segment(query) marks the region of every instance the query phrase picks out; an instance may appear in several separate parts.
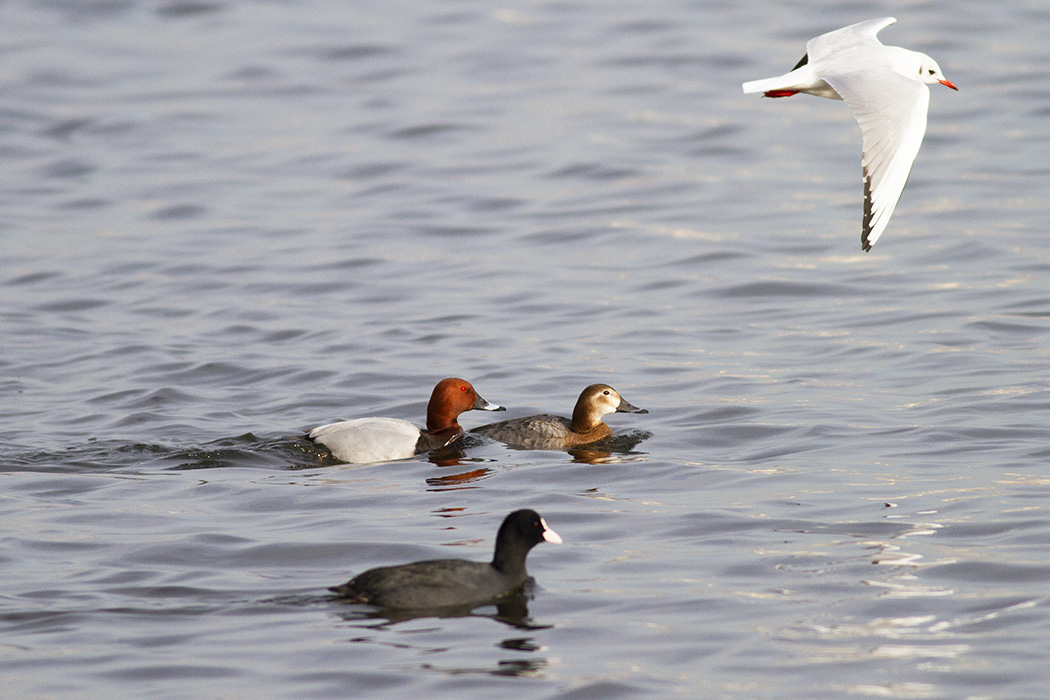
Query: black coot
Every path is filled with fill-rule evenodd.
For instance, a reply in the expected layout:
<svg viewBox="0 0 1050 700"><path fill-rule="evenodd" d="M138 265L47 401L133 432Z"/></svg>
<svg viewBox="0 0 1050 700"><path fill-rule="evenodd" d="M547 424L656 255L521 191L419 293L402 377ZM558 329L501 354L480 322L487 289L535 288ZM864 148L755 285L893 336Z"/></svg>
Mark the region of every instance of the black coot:
<svg viewBox="0 0 1050 700"><path fill-rule="evenodd" d="M542 517L534 511L525 509L510 513L504 520L497 534L493 560L489 563L454 559L430 560L401 565L375 568L358 575L346 583L329 589L352 602L367 603L387 608L406 609L436 608L480 604L496 599L521 587L529 579L524 562L531 548L542 541L561 543L561 537L547 526Z"/></svg>

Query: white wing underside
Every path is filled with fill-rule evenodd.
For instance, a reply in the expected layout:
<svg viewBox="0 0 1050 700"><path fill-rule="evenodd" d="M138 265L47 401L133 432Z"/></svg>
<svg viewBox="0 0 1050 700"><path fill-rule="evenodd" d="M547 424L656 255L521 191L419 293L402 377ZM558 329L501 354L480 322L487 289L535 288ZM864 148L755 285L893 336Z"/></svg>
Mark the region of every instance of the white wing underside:
<svg viewBox="0 0 1050 700"><path fill-rule="evenodd" d="M807 43L809 62L813 69L848 105L861 128L863 137L862 166L865 199L862 227L862 247L866 252L877 241L886 227L905 186L926 129L929 91L925 84L902 75L891 67L890 61L899 49L882 45L875 36L882 29L896 21L893 17L887 17L859 23L815 38Z"/></svg>
<svg viewBox="0 0 1050 700"><path fill-rule="evenodd" d="M925 84L902 75L890 66L891 57L898 49L882 45L875 36L882 29L896 21L892 16L863 22L816 37L807 43L807 53L813 72L831 86L848 105L861 128L863 137L862 162L865 200L862 228L862 248L869 251L885 229L901 195L925 133L930 90Z"/></svg>
<svg viewBox="0 0 1050 700"><path fill-rule="evenodd" d="M863 137L862 162L865 198L862 231L862 247L868 251L885 229L905 186L926 130L929 92L926 85L909 79L888 68L869 70L841 75L824 74L824 78L848 104L861 128Z"/></svg>

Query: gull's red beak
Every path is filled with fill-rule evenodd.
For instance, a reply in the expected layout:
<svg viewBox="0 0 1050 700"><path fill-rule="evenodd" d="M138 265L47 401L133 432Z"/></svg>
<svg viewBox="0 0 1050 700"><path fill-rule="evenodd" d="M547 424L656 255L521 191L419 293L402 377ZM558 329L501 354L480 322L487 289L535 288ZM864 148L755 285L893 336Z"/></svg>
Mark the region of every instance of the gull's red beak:
<svg viewBox="0 0 1050 700"><path fill-rule="evenodd" d="M957 91L958 89L952 82L946 79L937 81L941 84L947 87Z"/></svg>

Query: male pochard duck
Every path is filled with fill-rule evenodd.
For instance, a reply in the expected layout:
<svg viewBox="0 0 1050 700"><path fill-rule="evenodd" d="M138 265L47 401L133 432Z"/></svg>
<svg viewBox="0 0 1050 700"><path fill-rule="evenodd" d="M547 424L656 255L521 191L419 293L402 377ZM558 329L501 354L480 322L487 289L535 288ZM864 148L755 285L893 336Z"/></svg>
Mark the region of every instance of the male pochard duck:
<svg viewBox="0 0 1050 700"><path fill-rule="evenodd" d="M474 429L470 432L494 439L514 447L529 449L557 449L592 443L611 436L614 431L601 420L603 416L617 412L632 413L649 413L646 409L638 408L622 398L616 390L605 384L594 384L584 389L577 402L571 419L548 414L529 416L485 425Z"/></svg>
<svg viewBox="0 0 1050 700"><path fill-rule="evenodd" d="M393 609L428 609L480 605L502 597L520 588L529 579L525 565L526 555L539 542L562 543L561 537L547 526L543 518L533 510L518 510L508 515L500 526L496 539L494 556L491 562L481 562L458 559L439 559L375 568L358 575L346 583L329 589L351 602L371 604Z"/></svg>
<svg viewBox="0 0 1050 700"><path fill-rule="evenodd" d="M492 411L504 411L503 407L489 402L480 396L468 381L458 378L445 378L436 385L428 404L426 429L422 430L406 420L380 417L354 419L322 425L313 429L307 434L308 438L327 447L337 459L350 463L370 463L403 459L446 446L460 438L464 433L457 420L460 413L474 409Z"/></svg>

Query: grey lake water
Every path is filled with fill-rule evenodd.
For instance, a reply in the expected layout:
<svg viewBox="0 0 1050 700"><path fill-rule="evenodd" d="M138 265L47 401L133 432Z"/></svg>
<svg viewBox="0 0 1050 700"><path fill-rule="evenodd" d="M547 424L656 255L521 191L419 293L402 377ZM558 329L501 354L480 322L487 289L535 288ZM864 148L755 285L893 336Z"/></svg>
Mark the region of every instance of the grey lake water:
<svg viewBox="0 0 1050 700"><path fill-rule="evenodd" d="M1050 689L1050 7L1043 1L876 2L523 1L30 0L0 4L0 694L2 698L791 698L1047 698ZM879 38L933 55L960 92L933 86L926 139L890 227L869 254L860 252L860 131L844 103L804 96L775 101L741 93L740 82L789 71L816 34L884 14L899 18ZM422 422L431 388L443 376L464 376L507 414L464 413L465 426L540 412L568 414L584 385L606 381L649 415L610 415L617 437L601 450L527 452L474 437L459 451L369 467L334 464L295 436L331 419L382 415ZM537 546L528 562L536 583L526 600L456 616L398 617L331 599L326 589L371 566L444 556L487 559L501 517L522 506L537 509L566 542Z"/></svg>

